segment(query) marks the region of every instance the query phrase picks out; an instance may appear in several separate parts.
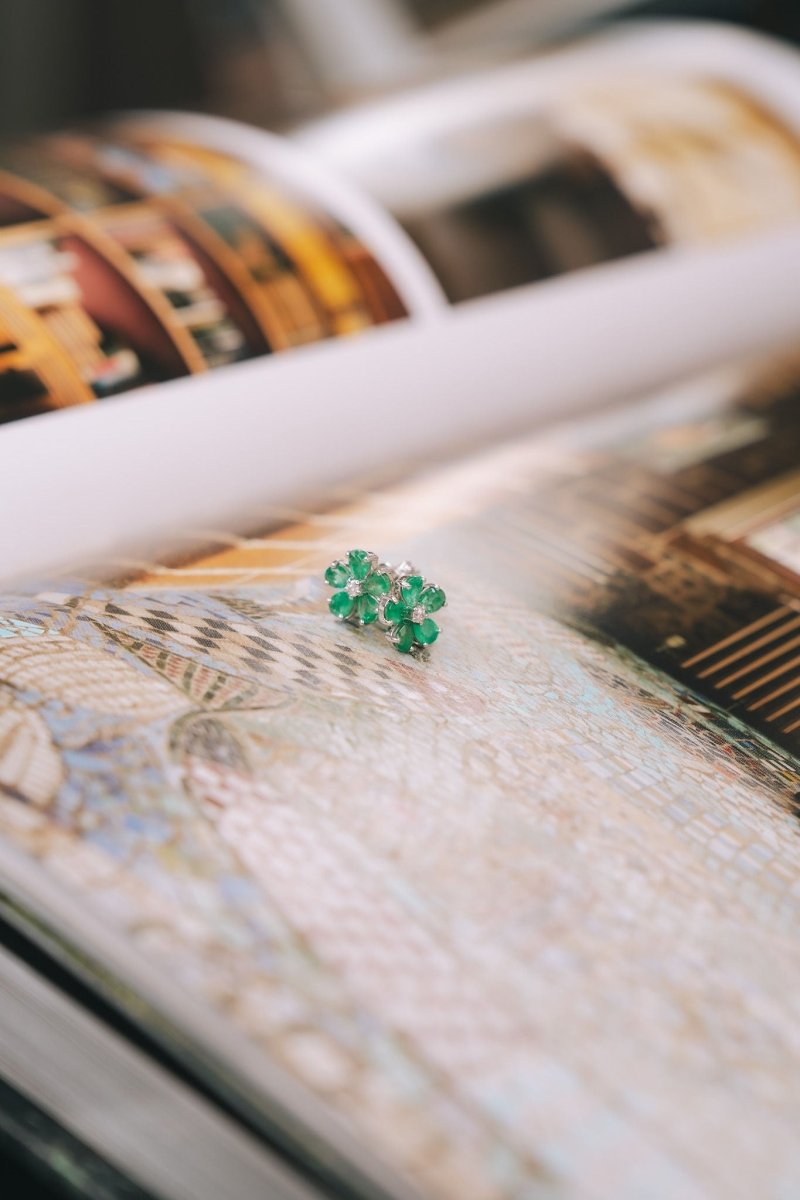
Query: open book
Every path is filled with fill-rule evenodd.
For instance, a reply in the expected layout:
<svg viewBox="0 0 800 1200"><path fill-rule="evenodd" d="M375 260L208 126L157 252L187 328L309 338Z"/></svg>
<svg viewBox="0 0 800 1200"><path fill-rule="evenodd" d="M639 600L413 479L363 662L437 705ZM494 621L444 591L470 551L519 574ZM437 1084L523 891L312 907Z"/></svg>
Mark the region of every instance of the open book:
<svg viewBox="0 0 800 1200"><path fill-rule="evenodd" d="M479 84L496 102L491 122L464 113L457 82L395 105L427 106L443 162L392 166L392 138L409 126L386 110L383 164L371 111L302 133L304 148L205 118L142 116L7 152L0 171L1 491L5 502L0 647L0 1131L76 1195L180 1197L791 1197L800 1191L797 1137L800 673L800 382L791 344L800 326L800 63L769 44L711 29L613 35L527 68ZM414 564L448 594L435 643L400 654L391 621L339 622L328 607L338 587L364 599L356 549ZM519 170L518 130L540 133L528 172ZM459 145L463 165L435 192Z"/></svg>

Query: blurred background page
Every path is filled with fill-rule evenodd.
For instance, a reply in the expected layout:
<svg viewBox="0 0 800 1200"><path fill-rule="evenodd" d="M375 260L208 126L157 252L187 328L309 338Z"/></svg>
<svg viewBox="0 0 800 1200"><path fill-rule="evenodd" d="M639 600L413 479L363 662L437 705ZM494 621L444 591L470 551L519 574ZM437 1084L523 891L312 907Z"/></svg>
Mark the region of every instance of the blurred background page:
<svg viewBox="0 0 800 1200"><path fill-rule="evenodd" d="M757 5L673 6L499 2L418 4L396 0L345 0L335 8L310 0L122 6L35 3L3 10L7 135L0 160L0 420L21 424L0 443L4 497L12 505L24 490L36 495L4 538L4 570L43 569L58 555L122 551L195 517L242 525L253 504L319 493L367 467L396 473L593 405L615 403L716 368L751 371L796 340L800 196L800 64L791 14ZM70 504L53 514L46 496L68 494ZM383 433L389 413L403 413L389 438ZM171 472L153 470L154 452L169 460Z"/></svg>

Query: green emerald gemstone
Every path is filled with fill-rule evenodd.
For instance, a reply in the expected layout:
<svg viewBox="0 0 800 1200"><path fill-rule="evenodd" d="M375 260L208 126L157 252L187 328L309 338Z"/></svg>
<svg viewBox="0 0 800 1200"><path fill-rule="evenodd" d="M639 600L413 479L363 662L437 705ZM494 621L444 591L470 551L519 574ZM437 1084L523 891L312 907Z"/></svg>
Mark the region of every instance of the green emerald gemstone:
<svg viewBox="0 0 800 1200"><path fill-rule="evenodd" d="M403 603L412 608L419 602L419 598L422 591L424 582L421 576L408 576L400 580L400 590Z"/></svg>
<svg viewBox="0 0 800 1200"><path fill-rule="evenodd" d="M345 586L349 577L349 571L347 566L343 563L337 561L329 566L325 572L324 579L330 586L339 589Z"/></svg>
<svg viewBox="0 0 800 1200"><path fill-rule="evenodd" d="M433 613L441 609L446 602L446 597L445 592L440 588L432 585L425 588L420 597L420 603L427 613Z"/></svg>
<svg viewBox="0 0 800 1200"><path fill-rule="evenodd" d="M356 613L360 620L365 624L370 624L376 620L378 613L378 602L372 595L362 594L356 599Z"/></svg>
<svg viewBox="0 0 800 1200"><path fill-rule="evenodd" d="M364 583L364 590L371 596L379 597L389 593L391 585L391 581L388 575L384 573L376 572L369 576Z"/></svg>
<svg viewBox="0 0 800 1200"><path fill-rule="evenodd" d="M386 603L384 610L384 614L387 621L391 624L398 624L407 619L408 611L405 605L396 600L391 600Z"/></svg>
<svg viewBox="0 0 800 1200"><path fill-rule="evenodd" d="M370 572L372 565L372 558L369 553L363 550L356 549L349 552L348 557L348 562L351 574L357 580L361 581L365 579Z"/></svg>
<svg viewBox="0 0 800 1200"><path fill-rule="evenodd" d="M421 645L431 645L437 638L439 633L439 629L436 623L430 618L427 618L418 624L413 626L415 639Z"/></svg>
<svg viewBox="0 0 800 1200"><path fill-rule="evenodd" d="M415 643L414 626L411 622L406 621L401 623L394 632L392 640L397 649L403 653L409 653L412 649Z"/></svg>
<svg viewBox="0 0 800 1200"><path fill-rule="evenodd" d="M345 591L338 591L330 598L329 605L330 611L337 617L341 619L345 619L351 615L354 607L354 599L348 595Z"/></svg>

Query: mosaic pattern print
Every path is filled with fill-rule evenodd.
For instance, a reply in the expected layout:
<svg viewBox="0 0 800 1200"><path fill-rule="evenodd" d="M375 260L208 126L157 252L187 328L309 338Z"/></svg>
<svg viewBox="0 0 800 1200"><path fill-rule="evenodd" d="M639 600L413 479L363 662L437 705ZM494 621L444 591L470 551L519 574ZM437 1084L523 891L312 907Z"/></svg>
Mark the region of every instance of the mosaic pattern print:
<svg viewBox="0 0 800 1200"><path fill-rule="evenodd" d="M797 1073L800 1068L800 841L794 807L800 784L792 755L610 639L560 622L538 605L524 515L541 474L542 448L518 447L514 479L501 453L461 472L461 519L437 505L441 475L320 521L316 539L287 532L209 554L190 568L160 569L117 589L65 582L2 598L0 626L0 825L2 835L100 915L132 948L229 1020L260 1053L282 1066L346 1120L357 1137L433 1197L485 1200L513 1197L615 1200L788 1197L800 1194ZM399 500L407 523L399 549L436 572L450 596L441 638L425 662L399 655L380 636L331 622L317 568L329 561L331 536L392 551Z"/></svg>
<svg viewBox="0 0 800 1200"><path fill-rule="evenodd" d="M615 639L797 755L800 750L800 564L793 531L800 520L800 425L796 384L763 394L760 389L746 395L724 412L682 422L593 451L564 449L548 478L533 486L519 505L494 517L494 547L525 545L538 606Z"/></svg>

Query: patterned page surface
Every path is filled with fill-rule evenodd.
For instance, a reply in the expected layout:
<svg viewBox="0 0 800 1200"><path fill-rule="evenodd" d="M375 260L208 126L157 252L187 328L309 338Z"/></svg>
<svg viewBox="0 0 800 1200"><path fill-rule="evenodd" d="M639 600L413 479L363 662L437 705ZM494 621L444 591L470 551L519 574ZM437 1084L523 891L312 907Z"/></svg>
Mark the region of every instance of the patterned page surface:
<svg viewBox="0 0 800 1200"><path fill-rule="evenodd" d="M641 411L638 429L621 432L619 418L516 444L398 485L348 497L327 513L263 514L264 535L245 539L200 532L180 565L126 564L114 584L68 579L3 596L0 629L0 823L1 835L95 912L135 953L163 970L335 1110L361 1140L432 1196L625 1198L788 1197L800 1193L798 1072L800 857L796 739L800 721L800 484L795 469L800 431L795 392L764 389L665 423L663 405ZM448 591L440 638L424 659L399 654L374 627L358 631L331 618L322 568L355 545L413 561Z"/></svg>

